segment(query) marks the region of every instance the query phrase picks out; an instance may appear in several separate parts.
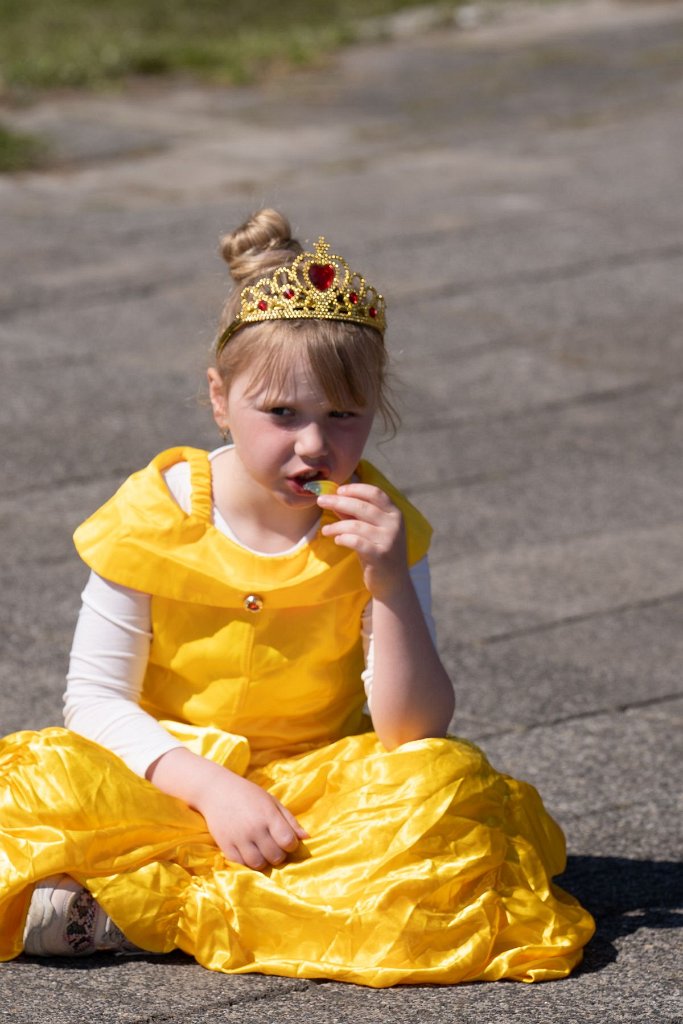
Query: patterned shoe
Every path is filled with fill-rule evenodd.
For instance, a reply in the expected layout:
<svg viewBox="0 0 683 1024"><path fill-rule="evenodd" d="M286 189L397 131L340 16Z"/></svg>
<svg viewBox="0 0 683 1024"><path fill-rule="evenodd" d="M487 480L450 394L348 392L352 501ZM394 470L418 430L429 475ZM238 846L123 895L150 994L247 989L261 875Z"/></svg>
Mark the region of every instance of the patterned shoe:
<svg viewBox="0 0 683 1024"><path fill-rule="evenodd" d="M83 887L68 875L58 875L44 879L35 886L28 913L23 938L25 953L38 956L84 956L100 951L134 953L143 951L128 941L120 930L98 904L88 890Z"/></svg>

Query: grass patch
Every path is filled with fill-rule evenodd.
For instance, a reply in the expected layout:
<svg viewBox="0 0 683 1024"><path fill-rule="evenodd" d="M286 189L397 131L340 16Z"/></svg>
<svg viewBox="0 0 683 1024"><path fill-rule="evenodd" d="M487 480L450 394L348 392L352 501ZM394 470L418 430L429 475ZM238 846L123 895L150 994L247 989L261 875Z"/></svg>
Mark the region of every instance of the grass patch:
<svg viewBox="0 0 683 1024"><path fill-rule="evenodd" d="M43 164L46 158L46 146L41 140L26 134L13 131L0 124L0 173L9 173L32 169L39 167Z"/></svg>
<svg viewBox="0 0 683 1024"><path fill-rule="evenodd" d="M354 39L359 21L420 4L420 0L290 0L286 5L278 0L0 0L0 89L6 97L32 90L60 87L94 87L130 76L188 73L220 82L241 83L261 77L275 66L311 64L322 55Z"/></svg>

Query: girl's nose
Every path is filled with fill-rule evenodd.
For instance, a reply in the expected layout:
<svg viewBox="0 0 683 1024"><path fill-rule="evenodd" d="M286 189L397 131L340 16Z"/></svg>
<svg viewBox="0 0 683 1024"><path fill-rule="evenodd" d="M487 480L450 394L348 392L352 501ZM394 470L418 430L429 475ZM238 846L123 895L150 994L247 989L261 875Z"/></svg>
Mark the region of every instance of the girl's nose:
<svg viewBox="0 0 683 1024"><path fill-rule="evenodd" d="M318 458L326 454L327 450L327 443L324 431L317 423L309 423L299 431L294 448L295 452L299 457L311 459Z"/></svg>

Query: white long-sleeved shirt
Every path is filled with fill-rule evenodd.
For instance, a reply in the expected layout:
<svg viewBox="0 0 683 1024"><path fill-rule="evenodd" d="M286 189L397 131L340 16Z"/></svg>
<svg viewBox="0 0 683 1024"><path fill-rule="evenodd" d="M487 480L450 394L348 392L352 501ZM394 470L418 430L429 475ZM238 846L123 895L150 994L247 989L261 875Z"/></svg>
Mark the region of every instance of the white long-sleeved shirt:
<svg viewBox="0 0 683 1024"><path fill-rule="evenodd" d="M151 595L118 585L91 572L82 596L82 602L71 651L64 705L65 724L70 729L112 750L137 774L144 776L150 765L167 751L182 745L139 705L152 636ZM164 473L169 492L184 511L189 512L191 507L191 477L188 463L178 463ZM372 601L368 601L362 616L361 631L365 661L362 678L371 712L374 651L372 631ZM431 608L431 591L428 558L424 557L410 569L410 575L432 636L435 632ZM214 504L213 521L216 528L242 547L246 547L235 535ZM308 543L318 529L317 525L289 551Z"/></svg>

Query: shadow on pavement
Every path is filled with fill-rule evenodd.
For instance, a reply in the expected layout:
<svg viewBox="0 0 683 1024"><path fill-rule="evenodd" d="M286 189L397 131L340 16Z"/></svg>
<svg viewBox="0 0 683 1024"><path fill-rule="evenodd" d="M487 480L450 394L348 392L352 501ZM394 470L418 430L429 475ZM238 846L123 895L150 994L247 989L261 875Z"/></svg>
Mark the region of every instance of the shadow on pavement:
<svg viewBox="0 0 683 1024"><path fill-rule="evenodd" d="M618 857L574 856L568 858L566 871L557 881L590 910L596 919L597 928L595 936L586 949L584 960L580 969L584 974L600 970L617 959L618 951L614 942L643 928L658 929L683 928L683 863L672 861L635 860Z"/></svg>

